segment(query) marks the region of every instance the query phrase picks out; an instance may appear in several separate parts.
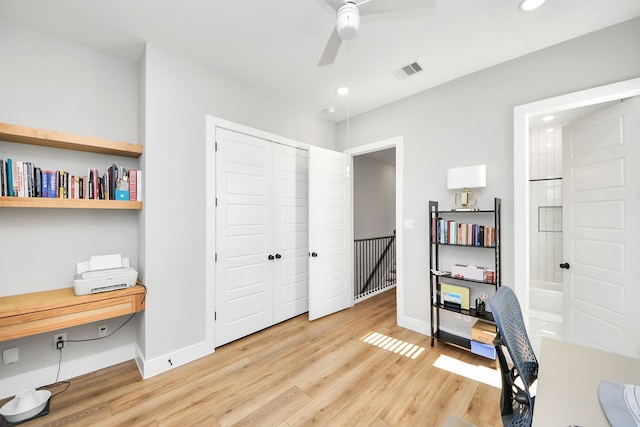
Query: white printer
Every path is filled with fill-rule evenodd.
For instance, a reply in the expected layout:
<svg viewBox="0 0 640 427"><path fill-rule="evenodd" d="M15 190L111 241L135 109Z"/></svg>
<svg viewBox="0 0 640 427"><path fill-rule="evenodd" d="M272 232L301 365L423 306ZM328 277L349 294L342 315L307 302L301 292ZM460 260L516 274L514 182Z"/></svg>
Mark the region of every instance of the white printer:
<svg viewBox="0 0 640 427"><path fill-rule="evenodd" d="M113 254L109 255L92 256L89 261L77 263L76 273L74 277L74 291L75 295L84 295L126 288L134 286L137 280L137 271L133 268L129 266L129 259L121 257L121 254Z"/></svg>

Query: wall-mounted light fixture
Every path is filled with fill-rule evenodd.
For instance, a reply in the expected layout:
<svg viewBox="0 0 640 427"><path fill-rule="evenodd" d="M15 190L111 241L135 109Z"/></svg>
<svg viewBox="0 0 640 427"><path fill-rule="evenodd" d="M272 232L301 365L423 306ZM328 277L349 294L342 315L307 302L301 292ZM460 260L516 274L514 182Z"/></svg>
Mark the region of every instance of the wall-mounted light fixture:
<svg viewBox="0 0 640 427"><path fill-rule="evenodd" d="M447 189L454 190L463 189L463 191L454 193L454 205L458 211L467 210L477 210L470 207L477 205L477 193L472 191L467 190L471 188L482 188L486 187L486 165L472 166L448 169L447 172Z"/></svg>

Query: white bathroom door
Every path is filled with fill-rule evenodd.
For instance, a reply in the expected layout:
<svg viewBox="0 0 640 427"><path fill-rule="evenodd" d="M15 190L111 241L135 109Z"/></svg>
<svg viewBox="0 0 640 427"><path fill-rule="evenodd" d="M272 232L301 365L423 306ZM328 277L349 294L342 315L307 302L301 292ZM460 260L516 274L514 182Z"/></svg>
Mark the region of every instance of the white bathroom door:
<svg viewBox="0 0 640 427"><path fill-rule="evenodd" d="M274 250L276 259L274 261L274 324L307 312L309 306L308 295L309 291L308 270L308 152L304 150L274 143L275 158L274 183L275 190L274 233Z"/></svg>
<svg viewBox="0 0 640 427"><path fill-rule="evenodd" d="M640 311L637 307L640 301L640 253L638 242L640 235L640 166L640 99L635 98L620 103L572 123L563 130L563 199L564 307L563 312L564 340L633 357L640 357Z"/></svg>
<svg viewBox="0 0 640 427"><path fill-rule="evenodd" d="M348 156L343 153L311 146L309 152L309 319L314 320L352 306L353 304L351 232L351 199L348 172Z"/></svg>
<svg viewBox="0 0 640 427"><path fill-rule="evenodd" d="M217 347L272 325L274 317L273 288L273 272L275 260L271 259L274 243L273 194L273 144L262 139L216 127L217 152L216 157L216 206L216 301L215 346Z"/></svg>

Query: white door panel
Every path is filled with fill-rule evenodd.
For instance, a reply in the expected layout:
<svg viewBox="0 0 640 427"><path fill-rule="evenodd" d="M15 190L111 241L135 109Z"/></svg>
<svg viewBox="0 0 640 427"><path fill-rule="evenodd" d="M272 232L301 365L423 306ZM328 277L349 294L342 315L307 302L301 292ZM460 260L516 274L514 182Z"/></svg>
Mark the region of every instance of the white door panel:
<svg viewBox="0 0 640 427"><path fill-rule="evenodd" d="M309 304L308 295L308 242L306 237L308 230L308 152L291 147L275 145L275 169L274 173L275 185L275 233L274 252L280 256L275 262L274 267L275 281L276 285L274 289L274 319L276 323L307 312Z"/></svg>
<svg viewBox="0 0 640 427"><path fill-rule="evenodd" d="M640 289L636 279L640 273L637 244L640 228L637 218L640 206L640 176L637 165L640 160L640 100L635 98L574 122L563 130L563 160L565 167L563 182L564 207L563 222L564 250L565 262L570 263L570 269L564 271L564 336L567 341L595 347L633 357L640 357L640 312L635 307L640 298Z"/></svg>
<svg viewBox="0 0 640 427"><path fill-rule="evenodd" d="M350 215L350 200L347 172L347 156L342 153L310 146L309 173L309 249L310 253L309 264L309 319L313 320L352 306L353 302L351 279L351 253L350 249L351 239L349 219Z"/></svg>
<svg viewBox="0 0 640 427"><path fill-rule="evenodd" d="M216 192L218 199L216 234L217 265L216 270L216 316L215 345L219 346L267 327L273 324L273 263L267 259L273 247L273 189L273 157L271 145L263 140L217 127L216 136L218 147L216 158Z"/></svg>

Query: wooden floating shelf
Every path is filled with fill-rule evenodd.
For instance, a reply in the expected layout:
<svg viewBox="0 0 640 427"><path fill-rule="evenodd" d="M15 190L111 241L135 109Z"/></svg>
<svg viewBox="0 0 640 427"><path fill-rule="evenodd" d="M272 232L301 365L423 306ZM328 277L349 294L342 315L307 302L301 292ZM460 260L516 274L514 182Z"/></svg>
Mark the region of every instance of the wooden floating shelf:
<svg viewBox="0 0 640 427"><path fill-rule="evenodd" d="M145 309L145 288L139 284L130 288L88 295L76 296L73 288L66 288L12 296L0 297L0 342L67 328L134 313Z"/></svg>
<svg viewBox="0 0 640 427"><path fill-rule="evenodd" d="M0 140L4 141L62 149L114 155L137 158L142 154L142 146L140 145L86 136L77 135L10 124L0 123Z"/></svg>
<svg viewBox="0 0 640 427"><path fill-rule="evenodd" d="M67 209L71 208L80 209L105 209L128 210L141 210L143 206L143 201L128 201L106 200L71 199L49 198L15 197L0 197L0 207L15 208L60 208Z"/></svg>

